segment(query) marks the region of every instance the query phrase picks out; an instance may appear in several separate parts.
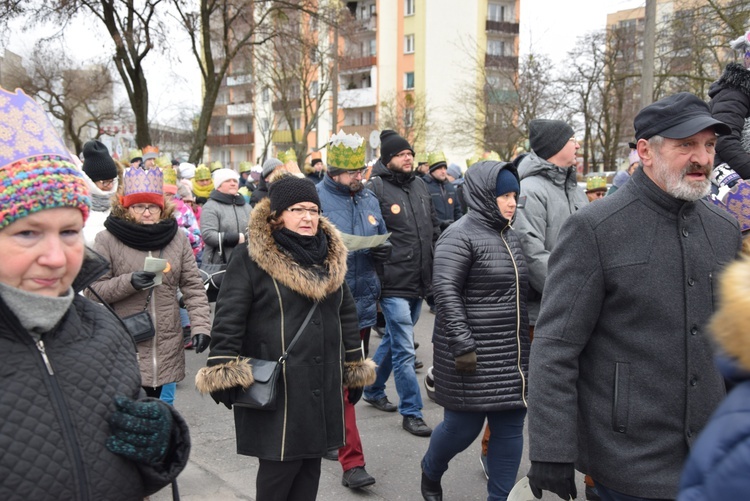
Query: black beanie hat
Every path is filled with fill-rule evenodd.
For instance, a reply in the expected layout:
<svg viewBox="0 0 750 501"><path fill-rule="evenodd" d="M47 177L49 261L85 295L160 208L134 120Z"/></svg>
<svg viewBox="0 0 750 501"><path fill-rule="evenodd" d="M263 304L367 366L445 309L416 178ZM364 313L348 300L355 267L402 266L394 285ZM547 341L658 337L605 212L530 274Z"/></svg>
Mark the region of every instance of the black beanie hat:
<svg viewBox="0 0 750 501"><path fill-rule="evenodd" d="M514 173L507 169L501 169L498 174L496 181L495 194L498 197L507 193L513 192L518 193L520 192L520 187L518 179Z"/></svg>
<svg viewBox="0 0 750 501"><path fill-rule="evenodd" d="M404 150L410 150L414 155L414 151L408 141L392 130L383 130L380 134L381 163L386 167L393 157Z"/></svg>
<svg viewBox="0 0 750 501"><path fill-rule="evenodd" d="M529 122L529 141L531 149L541 158L546 160L560 152L569 140L574 136L574 132L571 126L564 122L559 120L534 119Z"/></svg>
<svg viewBox="0 0 750 501"><path fill-rule="evenodd" d="M83 149L83 154L84 158L83 162L82 169L92 181L97 181L114 179L118 176L116 164L109 153L106 146L101 142L97 140L92 140L84 144Z"/></svg>
<svg viewBox="0 0 750 501"><path fill-rule="evenodd" d="M321 203L315 185L310 179L291 176L284 176L270 184L269 190L270 206L271 211L279 214L291 206L300 202L308 202L316 204L320 209Z"/></svg>

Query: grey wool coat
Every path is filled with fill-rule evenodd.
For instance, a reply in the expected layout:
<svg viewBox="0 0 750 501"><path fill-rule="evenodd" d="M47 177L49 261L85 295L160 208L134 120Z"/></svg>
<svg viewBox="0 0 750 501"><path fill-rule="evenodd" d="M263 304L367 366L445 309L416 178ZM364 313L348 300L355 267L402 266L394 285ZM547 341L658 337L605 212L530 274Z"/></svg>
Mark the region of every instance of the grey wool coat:
<svg viewBox="0 0 750 501"><path fill-rule="evenodd" d="M363 361L355 303L345 282L347 251L335 227L322 217L319 223L328 240L328 254L325 260L325 272L302 266L276 245L269 226L270 199L265 198L255 206L249 223L250 245L241 244L230 260L218 298L210 352L207 364L196 376L196 387L204 393L253 384L251 366L238 360L238 356L277 361L289 345L316 300L320 304L287 359L279 380L276 410L271 411L234 407L237 453L277 461L322 457L328 450L343 447L345 435L343 415L343 387L361 387L374 381L374 364Z"/></svg>
<svg viewBox="0 0 750 501"><path fill-rule="evenodd" d="M640 168L615 194L587 207L568 219L550 259L550 270L531 350L529 402L530 460L573 464L607 487L632 496L663 499L676 498L681 469L691 445L725 395L723 379L715 367L713 347L705 326L714 310L717 274L739 253L741 241L737 220L704 200L688 202L671 197L655 185Z"/></svg>

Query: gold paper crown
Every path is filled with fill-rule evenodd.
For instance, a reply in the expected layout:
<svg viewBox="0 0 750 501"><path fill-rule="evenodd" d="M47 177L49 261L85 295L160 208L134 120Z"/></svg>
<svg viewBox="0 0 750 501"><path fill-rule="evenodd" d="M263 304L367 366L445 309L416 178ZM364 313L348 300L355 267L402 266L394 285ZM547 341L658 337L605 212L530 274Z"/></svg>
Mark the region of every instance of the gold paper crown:
<svg viewBox="0 0 750 501"><path fill-rule="evenodd" d="M200 164L196 169L194 177L195 180L202 180L211 179L211 173L209 169L204 164Z"/></svg>
<svg viewBox="0 0 750 501"><path fill-rule="evenodd" d="M296 152L291 147L289 150L278 152L277 158L284 164L291 161L297 161Z"/></svg>
<svg viewBox="0 0 750 501"><path fill-rule="evenodd" d="M136 158L142 158L143 154L141 150L139 149L133 149L135 150L130 150L128 158L131 162Z"/></svg>
<svg viewBox="0 0 750 501"><path fill-rule="evenodd" d="M249 172L252 168L252 163L248 161L244 161L239 163L239 173Z"/></svg>
<svg viewBox="0 0 750 501"><path fill-rule="evenodd" d="M467 169L476 163L482 160L482 159L480 156L476 155L466 160L467 168Z"/></svg>
<svg viewBox="0 0 750 501"><path fill-rule="evenodd" d="M431 166L432 166L440 162L447 163L447 159L442 151L436 152L429 152L427 162Z"/></svg>
<svg viewBox="0 0 750 501"><path fill-rule="evenodd" d="M596 190L607 189L606 180L602 177L598 176L594 176L587 179L586 186L586 191L592 191Z"/></svg>
<svg viewBox="0 0 750 501"><path fill-rule="evenodd" d="M154 158L158 157L159 151L158 147L150 145L149 145L143 148L143 158L144 160Z"/></svg>
<svg viewBox="0 0 750 501"><path fill-rule="evenodd" d="M171 161L168 157L164 155L165 156L160 156L156 158L154 162L156 166L162 169L169 167L171 167Z"/></svg>
<svg viewBox="0 0 750 501"><path fill-rule="evenodd" d="M163 168L163 184L168 185L172 185L177 186L177 175L175 170L171 166Z"/></svg>
<svg viewBox="0 0 750 501"><path fill-rule="evenodd" d="M218 161L211 162L209 166L210 172L213 172L219 169L223 168L223 166L221 162L217 160Z"/></svg>
<svg viewBox="0 0 750 501"><path fill-rule="evenodd" d="M496 152L495 151L491 151L486 153L483 157L483 160L486 160L501 161L500 155Z"/></svg>
<svg viewBox="0 0 750 501"><path fill-rule="evenodd" d="M425 152L419 152L416 157L417 163L417 165L425 163L429 163L428 162L429 155Z"/></svg>
<svg viewBox="0 0 750 501"><path fill-rule="evenodd" d="M358 147L353 148L342 143L332 144L327 147L327 162L329 167L345 170L362 170L365 166L365 155L366 145L360 136L355 135L347 135L353 142L360 141L361 143Z"/></svg>

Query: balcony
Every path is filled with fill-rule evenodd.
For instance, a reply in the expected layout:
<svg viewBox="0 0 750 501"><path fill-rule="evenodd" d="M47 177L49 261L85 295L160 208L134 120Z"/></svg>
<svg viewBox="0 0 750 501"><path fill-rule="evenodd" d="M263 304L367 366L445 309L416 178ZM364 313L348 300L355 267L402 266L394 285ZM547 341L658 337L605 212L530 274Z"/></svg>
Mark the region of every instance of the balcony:
<svg viewBox="0 0 750 501"><path fill-rule="evenodd" d="M340 63L340 70L344 71L349 70L355 69L366 68L377 65L377 56L364 56L362 57L355 57L343 58Z"/></svg>
<svg viewBox="0 0 750 501"><path fill-rule="evenodd" d="M514 23L502 21L498 21L486 20L486 31L497 32L512 34L518 35L519 31L519 23Z"/></svg>
<svg viewBox="0 0 750 501"><path fill-rule="evenodd" d="M275 130L272 135L272 141L275 143L292 143L292 130ZM297 142L301 142L303 130L295 130L295 138Z"/></svg>
<svg viewBox="0 0 750 501"><path fill-rule="evenodd" d="M367 88L343 90L340 90L338 96L338 102L339 106L346 109L351 108L373 107L377 105L377 98L373 87Z"/></svg>
<svg viewBox="0 0 750 501"><path fill-rule="evenodd" d="M272 108L274 112L281 112L286 109L295 110L301 108L301 97L296 99L292 99L285 101L275 100L272 104Z"/></svg>
<svg viewBox="0 0 750 501"><path fill-rule="evenodd" d="M227 116L227 105L223 104L215 104L213 109L212 116L217 117L223 116Z"/></svg>
<svg viewBox="0 0 750 501"><path fill-rule="evenodd" d="M251 103L243 103L241 104L231 104L227 106L227 116L246 116L252 114L252 107Z"/></svg>
<svg viewBox="0 0 750 501"><path fill-rule="evenodd" d="M237 146L241 145L248 146L254 143L254 133L247 133L245 134L212 135L208 135L206 139L206 145L210 147L227 146Z"/></svg>
<svg viewBox="0 0 750 501"><path fill-rule="evenodd" d="M487 54L485 57L485 67L495 68L502 69L507 69L518 70L518 56L502 56Z"/></svg>
<svg viewBox="0 0 750 501"><path fill-rule="evenodd" d="M249 74L240 75L236 75L228 76L226 80L226 86L236 86L241 85L248 84L252 83L252 76Z"/></svg>

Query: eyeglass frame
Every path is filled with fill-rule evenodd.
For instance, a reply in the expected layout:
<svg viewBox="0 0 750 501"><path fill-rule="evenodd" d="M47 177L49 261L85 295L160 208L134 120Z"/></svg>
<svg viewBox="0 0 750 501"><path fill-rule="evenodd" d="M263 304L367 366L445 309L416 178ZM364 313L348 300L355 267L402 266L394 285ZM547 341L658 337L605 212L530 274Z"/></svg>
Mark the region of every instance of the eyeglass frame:
<svg viewBox="0 0 750 501"><path fill-rule="evenodd" d="M134 204L129 207L130 210L131 208L135 214L141 215L148 211L152 215L161 213L163 209L155 204L145 204L147 205L139 204ZM153 212L152 207L155 208Z"/></svg>
<svg viewBox="0 0 750 501"><path fill-rule="evenodd" d="M320 217L321 213L320 209L318 208L290 207L285 210L291 213L296 217L300 218L304 217L305 212L313 218Z"/></svg>
<svg viewBox="0 0 750 501"><path fill-rule="evenodd" d="M116 178L111 178L113 179L106 179L94 181L95 184L101 183L103 185L101 186L113 185L115 182Z"/></svg>

